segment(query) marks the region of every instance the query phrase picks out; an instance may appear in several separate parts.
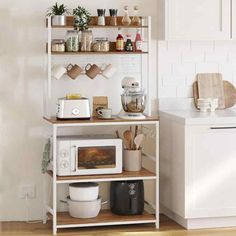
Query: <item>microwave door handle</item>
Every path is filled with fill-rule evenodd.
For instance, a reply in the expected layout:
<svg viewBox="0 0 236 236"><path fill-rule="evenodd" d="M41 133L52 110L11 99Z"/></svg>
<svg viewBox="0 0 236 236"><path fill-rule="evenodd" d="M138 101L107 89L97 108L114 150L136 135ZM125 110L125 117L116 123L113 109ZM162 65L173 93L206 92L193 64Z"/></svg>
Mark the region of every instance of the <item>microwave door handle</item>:
<svg viewBox="0 0 236 236"><path fill-rule="evenodd" d="M74 170L72 171L76 172L77 162L77 152L75 144L73 147L74 149L74 158L75 156L74 165Z"/></svg>

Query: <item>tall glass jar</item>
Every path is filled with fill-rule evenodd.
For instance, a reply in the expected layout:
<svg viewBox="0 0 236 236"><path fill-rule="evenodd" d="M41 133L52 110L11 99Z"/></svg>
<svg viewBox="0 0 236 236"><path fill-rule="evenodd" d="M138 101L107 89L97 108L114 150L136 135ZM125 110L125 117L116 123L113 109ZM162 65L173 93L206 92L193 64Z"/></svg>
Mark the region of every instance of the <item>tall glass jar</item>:
<svg viewBox="0 0 236 236"><path fill-rule="evenodd" d="M81 51L88 52L92 51L93 37L92 31L90 30L84 30L83 32L82 30L81 39Z"/></svg>
<svg viewBox="0 0 236 236"><path fill-rule="evenodd" d="M78 52L79 50L79 32L76 30L69 30L67 31L66 40L66 51L71 52Z"/></svg>

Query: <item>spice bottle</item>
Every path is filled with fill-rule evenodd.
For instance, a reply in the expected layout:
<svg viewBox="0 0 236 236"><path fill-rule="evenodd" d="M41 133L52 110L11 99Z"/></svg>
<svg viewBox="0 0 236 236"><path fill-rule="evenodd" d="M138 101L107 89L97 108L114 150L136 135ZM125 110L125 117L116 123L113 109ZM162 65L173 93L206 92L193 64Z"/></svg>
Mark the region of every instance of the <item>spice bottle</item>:
<svg viewBox="0 0 236 236"><path fill-rule="evenodd" d="M142 39L141 34L139 29L137 29L135 40L135 50L141 52L142 52Z"/></svg>
<svg viewBox="0 0 236 236"><path fill-rule="evenodd" d="M121 29L119 27L118 31L118 35L116 39L116 51L124 51L124 39L121 33Z"/></svg>
<svg viewBox="0 0 236 236"><path fill-rule="evenodd" d="M131 24L135 26L140 26L141 24L141 18L138 16L139 10L138 6L134 6L134 16L133 16Z"/></svg>
<svg viewBox="0 0 236 236"><path fill-rule="evenodd" d="M124 15L122 19L122 24L125 26L129 26L131 24L131 20L129 16L128 10L128 6L125 6L124 9Z"/></svg>
<svg viewBox="0 0 236 236"><path fill-rule="evenodd" d="M133 46L131 38L131 36L129 33L127 36L127 40L125 46L125 51L132 52L133 50Z"/></svg>

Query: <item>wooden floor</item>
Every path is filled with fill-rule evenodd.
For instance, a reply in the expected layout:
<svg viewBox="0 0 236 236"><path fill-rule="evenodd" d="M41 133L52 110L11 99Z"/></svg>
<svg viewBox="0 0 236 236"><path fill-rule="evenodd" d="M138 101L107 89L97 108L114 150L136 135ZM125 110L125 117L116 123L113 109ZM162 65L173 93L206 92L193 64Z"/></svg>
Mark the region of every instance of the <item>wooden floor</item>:
<svg viewBox="0 0 236 236"><path fill-rule="evenodd" d="M236 228L227 228L203 230L190 230L188 231L166 217L161 215L161 220L160 229L158 230L155 229L153 224L147 225L118 226L108 227L100 227L69 229L58 230L58 235L63 236L71 235L84 236L88 236L92 235L99 236L158 236L210 236L214 235L219 236L236 236ZM0 225L0 235L23 236L32 236L30 235L39 236L45 236L52 235L51 224L50 222L45 225L39 223L35 224L30 224L19 222L2 222Z"/></svg>

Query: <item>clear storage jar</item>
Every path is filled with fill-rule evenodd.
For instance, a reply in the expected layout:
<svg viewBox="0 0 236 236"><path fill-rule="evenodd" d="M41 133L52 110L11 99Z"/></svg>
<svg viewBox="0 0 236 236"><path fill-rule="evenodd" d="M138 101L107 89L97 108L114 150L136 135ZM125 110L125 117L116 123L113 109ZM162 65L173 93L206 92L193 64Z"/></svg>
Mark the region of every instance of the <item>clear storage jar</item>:
<svg viewBox="0 0 236 236"><path fill-rule="evenodd" d="M109 46L109 42L108 38L95 38L95 40L93 44L93 51L96 52L108 52L110 48Z"/></svg>
<svg viewBox="0 0 236 236"><path fill-rule="evenodd" d="M54 39L53 41L52 39L51 48L52 52L65 52L65 40L63 39Z"/></svg>
<svg viewBox="0 0 236 236"><path fill-rule="evenodd" d="M82 30L81 39L81 51L88 52L92 51L93 37L92 31L90 30L84 30L83 32Z"/></svg>
<svg viewBox="0 0 236 236"><path fill-rule="evenodd" d="M79 51L79 32L76 30L69 30L67 31L66 40L66 50L69 52L75 52Z"/></svg>

